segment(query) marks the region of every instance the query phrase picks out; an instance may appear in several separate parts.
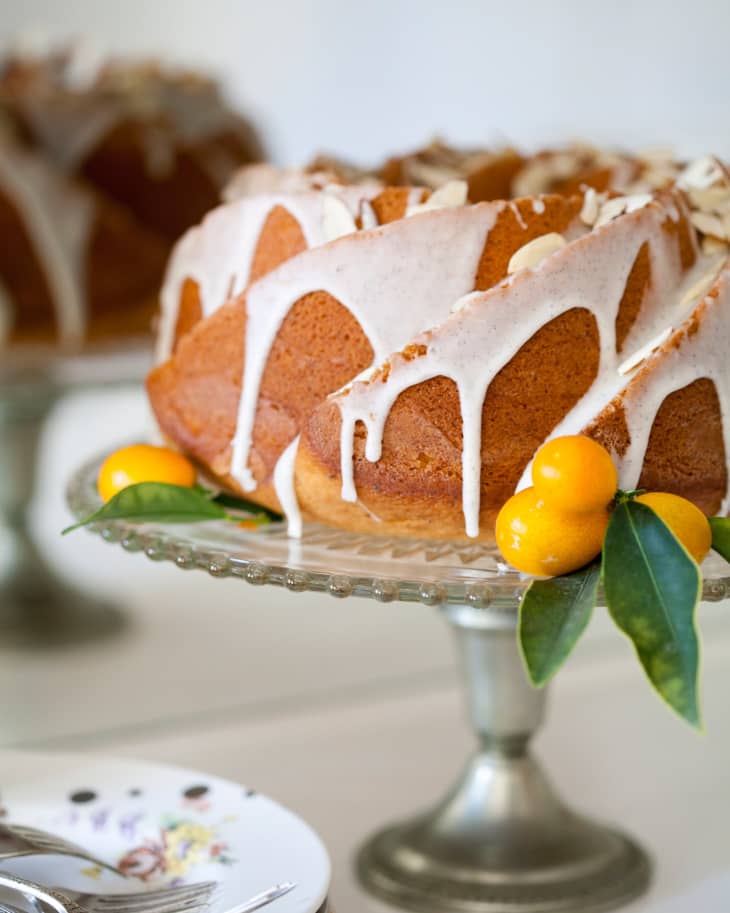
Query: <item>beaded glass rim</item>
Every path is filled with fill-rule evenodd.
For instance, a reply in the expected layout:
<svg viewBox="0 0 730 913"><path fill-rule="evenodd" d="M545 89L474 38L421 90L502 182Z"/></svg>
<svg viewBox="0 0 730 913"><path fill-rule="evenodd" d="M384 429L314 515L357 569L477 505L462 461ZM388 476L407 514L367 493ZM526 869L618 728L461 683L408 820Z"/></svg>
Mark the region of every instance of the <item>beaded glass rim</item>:
<svg viewBox="0 0 730 913"><path fill-rule="evenodd" d="M476 542L442 542L352 533L318 524L305 523L302 539L289 538L284 522L273 522L249 531L224 520L181 524L133 523L124 519L91 524L88 529L129 552L142 552L152 561L170 561L183 570L197 569L207 571L212 577L235 577L254 585L279 585L296 592L308 591L325 592L340 598L355 596L384 601L418 602L430 606L452 604L514 612L531 579L505 564L495 547ZM97 510L102 504L96 488L96 478L106 454L86 462L73 476L67 488L67 501L77 520ZM730 564L713 552L703 564L703 601L719 601L730 597Z"/></svg>

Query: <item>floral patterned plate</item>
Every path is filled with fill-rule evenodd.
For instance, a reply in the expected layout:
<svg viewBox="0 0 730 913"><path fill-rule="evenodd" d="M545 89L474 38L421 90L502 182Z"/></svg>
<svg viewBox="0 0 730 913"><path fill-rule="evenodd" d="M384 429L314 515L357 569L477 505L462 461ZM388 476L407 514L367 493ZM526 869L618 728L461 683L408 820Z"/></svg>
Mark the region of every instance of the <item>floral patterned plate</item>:
<svg viewBox="0 0 730 913"><path fill-rule="evenodd" d="M214 879L220 884L207 913L224 913L259 892L281 882L296 882L297 888L271 905L271 913L318 913L324 906L330 879L330 864L326 850L317 835L298 817L273 801L240 785L201 773L178 768L120 759L36 753L4 752L0 755L0 813L6 821L38 826L73 841L133 877L124 879L78 860L61 857L23 858L4 862L3 869L51 885L60 885L84 891L125 891Z"/></svg>

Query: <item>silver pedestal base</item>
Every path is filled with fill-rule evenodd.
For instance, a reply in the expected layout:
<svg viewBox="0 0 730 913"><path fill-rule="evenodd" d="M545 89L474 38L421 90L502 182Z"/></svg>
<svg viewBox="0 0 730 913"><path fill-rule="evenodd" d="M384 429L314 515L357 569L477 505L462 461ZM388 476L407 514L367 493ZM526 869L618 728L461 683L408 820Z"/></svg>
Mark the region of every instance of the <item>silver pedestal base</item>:
<svg viewBox="0 0 730 913"><path fill-rule="evenodd" d="M642 894L648 884L651 868L646 854L627 837L568 812L556 799L531 758L512 759L486 754L477 756L454 791L437 810L376 834L360 851L357 861L358 878L372 894L398 907L428 913L594 913L612 909Z"/></svg>
<svg viewBox="0 0 730 913"><path fill-rule="evenodd" d="M33 494L38 453L45 419L62 391L45 379L36 377L26 381L0 379L0 638L3 644L45 648L92 641L118 633L128 623L121 611L75 590L58 576L37 549L28 528L28 510Z"/></svg>
<svg viewBox="0 0 730 913"><path fill-rule="evenodd" d="M480 610L456 606L444 610L456 633L465 670L470 717L482 746L449 796L434 811L376 833L361 849L356 862L359 880L370 893L393 905L422 913L596 913L618 907L646 891L652 870L647 856L633 841L615 831L573 813L560 801L528 749L529 739L542 720L546 692L533 689L526 680L516 645L516 612Z"/></svg>

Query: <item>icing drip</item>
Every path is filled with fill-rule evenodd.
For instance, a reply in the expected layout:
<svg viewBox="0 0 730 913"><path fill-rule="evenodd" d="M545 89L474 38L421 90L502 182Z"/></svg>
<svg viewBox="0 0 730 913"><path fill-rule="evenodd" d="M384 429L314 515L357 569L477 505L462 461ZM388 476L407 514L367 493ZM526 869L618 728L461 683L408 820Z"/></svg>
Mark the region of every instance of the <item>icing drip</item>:
<svg viewBox="0 0 730 913"><path fill-rule="evenodd" d="M287 518L289 535L296 538L300 538L302 533L302 519L296 494L294 468L297 450L300 438L299 434L287 447L281 455L276 465L273 478L275 491L283 512Z"/></svg>
<svg viewBox="0 0 730 913"><path fill-rule="evenodd" d="M0 183L17 208L47 281L55 310L59 339L64 344L75 345L83 340L86 324L85 269L89 238L94 216L94 204L92 195L61 179L39 160L25 154L4 150L0 157Z"/></svg>
<svg viewBox="0 0 730 913"><path fill-rule="evenodd" d="M352 220L352 231L361 200L377 195L378 189L374 186L364 187L333 187L326 193L312 190L299 193L245 196L217 208L207 215L201 224L189 230L177 244L170 260L161 292L161 311L157 350L157 360L165 361L172 351L182 289L185 279L194 280L198 286L203 317L209 316L231 297L239 294L247 287L252 263L261 232L270 213L277 206L282 206L298 221L308 247L316 247L326 242L332 219L327 218L330 204L346 210Z"/></svg>
<svg viewBox="0 0 730 913"><path fill-rule="evenodd" d="M373 348L375 363L383 360L389 353L407 344L417 333L444 320L453 301L473 288L479 261L488 234L505 203L489 203L463 208L448 208L424 213L374 230L351 235L292 259L248 289L246 304L247 313L244 372L237 427L233 443L231 473L247 492L257 487L248 463L261 378L272 344L288 312L303 295L319 290L328 292L354 315Z"/></svg>
<svg viewBox="0 0 730 913"><path fill-rule="evenodd" d="M662 231L662 222L668 217L666 209L656 203L625 216L554 253L533 269L525 269L488 291L471 293L443 325L414 339L413 344L427 348L424 356L409 359L397 354L390 359L390 370L386 382L360 383L333 397L343 417L341 438L343 498L353 499L353 430L357 421L363 422L367 431L366 458L372 461L380 457L384 424L395 400L406 388L442 375L454 381L459 392L463 431L463 509L466 533L472 538L479 534L482 408L486 392L493 378L543 325L573 308L590 309L597 322L600 341L600 361L597 381L571 413L571 424L583 417L579 429L614 395L619 357L616 352L616 317L630 271L643 243L650 242L652 281L649 295L629 337L632 344L651 339L669 319L663 303L675 296L680 301L683 275L675 240Z"/></svg>
<svg viewBox="0 0 730 913"><path fill-rule="evenodd" d="M514 214L518 222L523 229L528 228L522 216L518 207L515 202L510 202L510 208Z"/></svg>
<svg viewBox="0 0 730 913"><path fill-rule="evenodd" d="M730 349L730 272L726 267L719 280L717 297L704 297L697 308L702 311L695 331L689 332L686 327L680 329L661 352L661 358L655 357L648 362L643 370L627 388L621 399L631 443L625 454L617 458L620 484L626 488L636 488L639 480L654 418L666 397L700 378L707 378L714 382L720 406L726 460L730 452L730 380L727 367L727 354ZM730 478L718 513L725 516L730 510Z"/></svg>
<svg viewBox="0 0 730 913"><path fill-rule="evenodd" d="M686 319L691 309L686 300L685 288L696 285L697 274L708 271L708 265L712 267L716 275L725 258L713 257L700 260L676 287L666 290L665 308L657 307L656 295L646 301L641 317L643 329L639 334L633 328L626 342L632 343L628 350L633 351L633 343L642 348L654 344L673 326L679 327ZM548 438L581 433L606 406L628 386L629 380L625 373L625 361L616 356L616 362L610 365L610 370L601 372L588 392L552 431ZM526 468L517 487L519 491L530 484L531 461ZM622 488L629 490L636 487L626 476L619 479ZM634 364L634 372L652 356L650 351L645 359ZM654 312L648 312L653 302ZM695 305L698 295L691 304ZM673 391L667 390L665 395Z"/></svg>

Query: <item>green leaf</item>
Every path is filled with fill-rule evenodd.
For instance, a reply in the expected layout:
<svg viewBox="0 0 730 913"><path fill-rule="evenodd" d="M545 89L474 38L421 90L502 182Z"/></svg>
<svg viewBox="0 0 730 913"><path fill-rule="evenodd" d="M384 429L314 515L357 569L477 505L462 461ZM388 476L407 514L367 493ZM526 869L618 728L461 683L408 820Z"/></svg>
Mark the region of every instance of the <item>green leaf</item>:
<svg viewBox="0 0 730 913"><path fill-rule="evenodd" d="M730 518L720 517L714 517L709 520L712 530L712 548L720 554L726 560L730 562Z"/></svg>
<svg viewBox="0 0 730 913"><path fill-rule="evenodd" d="M611 516L604 543L603 560L604 589L608 608L616 624L631 640L647 676L659 694L678 714L695 727L701 727L698 694L699 647L695 626L695 609L700 597L702 580L698 566L664 522L647 506L634 500L617 505Z"/></svg>
<svg viewBox="0 0 730 913"><path fill-rule="evenodd" d="M600 562L595 562L570 574L543 580L534 580L524 595L519 611L519 638L523 659L531 681L537 687L543 687L566 660L588 624L596 602L601 569Z"/></svg>
<svg viewBox="0 0 730 913"><path fill-rule="evenodd" d="M278 521L282 519L281 515L247 499L224 492L215 493L209 492L208 497L212 496L212 500L218 504L233 509L240 510L255 514L258 517L265 518L272 521Z"/></svg>
<svg viewBox="0 0 730 913"><path fill-rule="evenodd" d="M222 519L228 516L223 506L212 501L210 493L197 487L193 488L157 482L142 482L124 488L99 509L81 521L63 530L63 535L88 524L100 521L124 519L141 522L161 522L165 523L194 522L212 519Z"/></svg>

